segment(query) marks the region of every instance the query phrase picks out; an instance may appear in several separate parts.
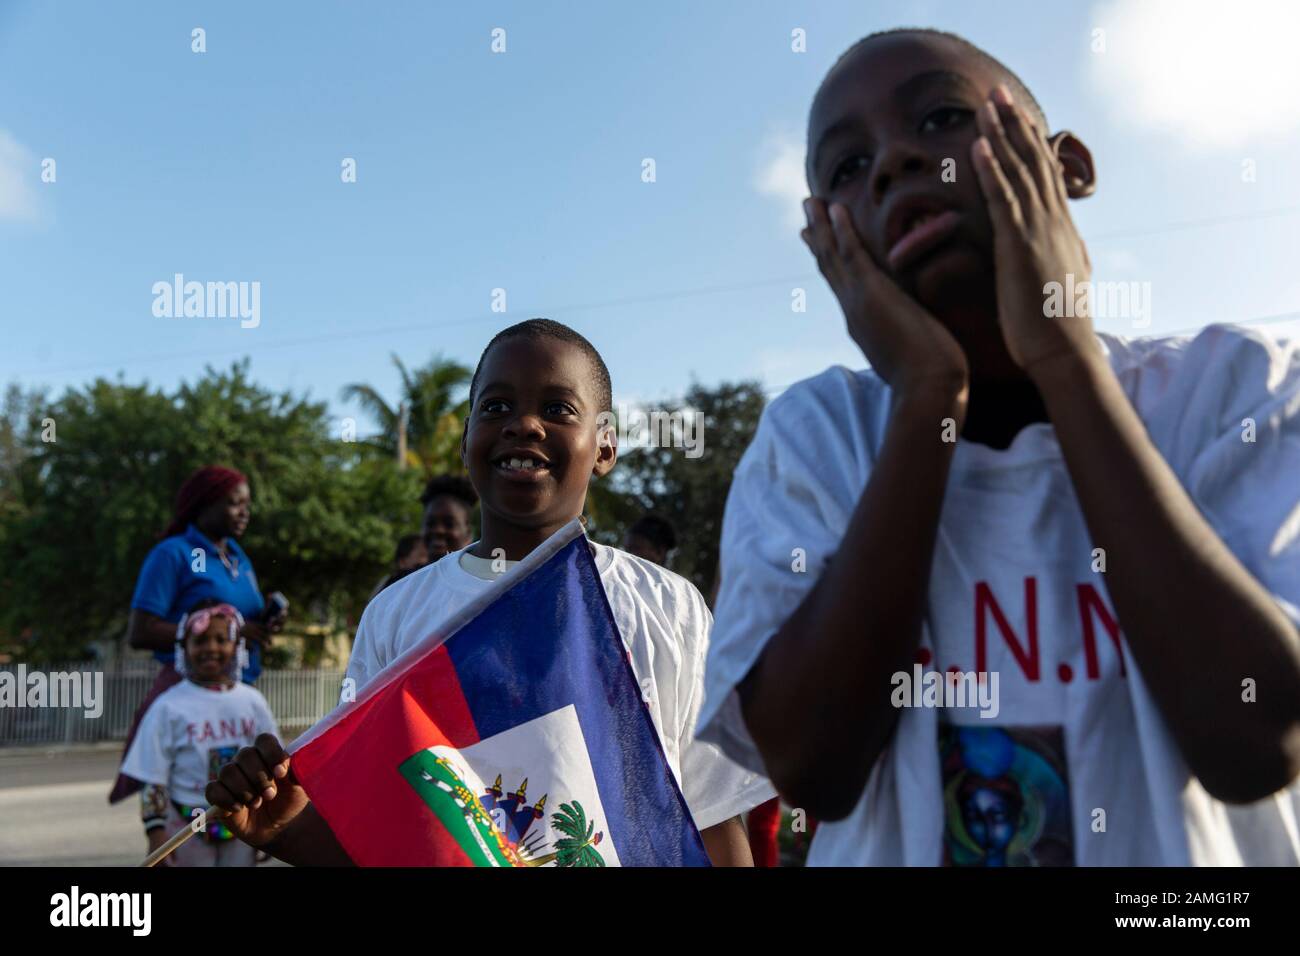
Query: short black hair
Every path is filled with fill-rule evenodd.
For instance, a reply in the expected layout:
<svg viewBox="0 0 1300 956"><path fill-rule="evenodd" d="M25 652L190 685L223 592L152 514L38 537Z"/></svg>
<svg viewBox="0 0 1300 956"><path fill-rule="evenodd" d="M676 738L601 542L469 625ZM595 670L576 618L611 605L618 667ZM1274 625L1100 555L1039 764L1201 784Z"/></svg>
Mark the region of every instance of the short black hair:
<svg viewBox="0 0 1300 956"><path fill-rule="evenodd" d="M423 542L423 537L419 534L407 534L399 538L395 551L395 563L400 562L411 554L415 547Z"/></svg>
<svg viewBox="0 0 1300 956"><path fill-rule="evenodd" d="M478 495L469 479L464 476L447 473L434 476L429 479L419 499L420 503L426 507L436 498L446 496L461 501L471 512L478 502ZM399 554L399 559L403 556Z"/></svg>
<svg viewBox="0 0 1300 956"><path fill-rule="evenodd" d="M631 526L628 533L643 537L667 553L673 550L677 545L677 535L674 527L668 519L654 513L650 513L643 516Z"/></svg>
<svg viewBox="0 0 1300 956"><path fill-rule="evenodd" d="M549 338L575 346L583 352L588 359L599 405L597 412L612 411L612 386L609 371L603 359L593 345L582 335L561 323L546 318L533 318L501 330L490 341L482 353L471 380L469 401L472 414L479 375L487 356L496 345L506 339L522 337L533 341Z"/></svg>
<svg viewBox="0 0 1300 956"><path fill-rule="evenodd" d="M398 570L391 573L380 586L379 590L380 592L384 590L401 579L423 569L417 568L409 568Z"/></svg>
<svg viewBox="0 0 1300 956"><path fill-rule="evenodd" d="M1005 74L1012 87L1013 94L1031 105L1033 112L1041 123L1044 136L1050 135L1045 112L1031 91L1018 75L999 60L966 39L954 33L933 28L919 27L901 27L875 32L857 41L839 57L823 79L813 99L815 104L828 80L843 63L870 41L880 38L903 34L916 34L940 37L953 41L974 55L986 64Z"/></svg>

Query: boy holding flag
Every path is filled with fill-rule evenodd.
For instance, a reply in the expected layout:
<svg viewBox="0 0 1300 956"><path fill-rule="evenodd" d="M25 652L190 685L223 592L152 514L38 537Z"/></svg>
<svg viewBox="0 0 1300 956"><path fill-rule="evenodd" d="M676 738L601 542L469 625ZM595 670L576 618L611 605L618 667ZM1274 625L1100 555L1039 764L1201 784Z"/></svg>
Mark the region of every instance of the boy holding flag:
<svg viewBox="0 0 1300 956"><path fill-rule="evenodd" d="M499 577L582 514L589 478L609 473L617 456L612 430L601 428L601 414L613 404L606 365L588 341L567 327L547 320L531 320L503 330L488 344L471 383L471 410L462 440L462 456L482 503L482 539L395 583L372 602L361 620L348 671L349 688L359 694L386 668L488 590ZM619 550L589 543L592 560L665 758L714 865L750 865L749 848L738 816L773 794L767 780L742 770L711 745L695 740L693 731L702 697L703 666L711 617L701 595L683 578ZM276 739L266 735L240 753L208 789L208 800L230 814L226 824L243 840L293 864L348 864L351 858L290 771L292 760ZM443 791L456 791L459 782L431 747L423 779L433 784L445 773ZM520 792L500 795L523 805L525 784L509 779L504 786ZM513 702L501 699L496 709L509 712ZM503 787L498 780L487 794L474 794L480 800Z"/></svg>

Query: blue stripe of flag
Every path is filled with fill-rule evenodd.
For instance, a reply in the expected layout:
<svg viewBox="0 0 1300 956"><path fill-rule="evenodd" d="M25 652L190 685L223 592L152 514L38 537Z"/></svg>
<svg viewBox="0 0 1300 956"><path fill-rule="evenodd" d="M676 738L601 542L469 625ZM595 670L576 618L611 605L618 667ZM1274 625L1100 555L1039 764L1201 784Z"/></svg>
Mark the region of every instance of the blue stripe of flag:
<svg viewBox="0 0 1300 956"><path fill-rule="evenodd" d="M633 672L585 536L581 534L455 634L446 645L481 740L569 705L575 706L612 838L622 865L709 865L708 858L668 764Z"/></svg>

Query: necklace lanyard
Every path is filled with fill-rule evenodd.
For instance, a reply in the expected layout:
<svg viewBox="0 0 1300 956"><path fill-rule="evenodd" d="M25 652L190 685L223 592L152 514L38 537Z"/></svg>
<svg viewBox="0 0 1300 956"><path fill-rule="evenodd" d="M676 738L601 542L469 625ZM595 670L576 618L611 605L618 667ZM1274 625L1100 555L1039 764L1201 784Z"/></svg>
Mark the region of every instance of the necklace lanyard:
<svg viewBox="0 0 1300 956"><path fill-rule="evenodd" d="M230 574L232 579L237 579L239 575L238 562L238 558L233 562L229 559L224 551L218 548L217 553L222 563Z"/></svg>

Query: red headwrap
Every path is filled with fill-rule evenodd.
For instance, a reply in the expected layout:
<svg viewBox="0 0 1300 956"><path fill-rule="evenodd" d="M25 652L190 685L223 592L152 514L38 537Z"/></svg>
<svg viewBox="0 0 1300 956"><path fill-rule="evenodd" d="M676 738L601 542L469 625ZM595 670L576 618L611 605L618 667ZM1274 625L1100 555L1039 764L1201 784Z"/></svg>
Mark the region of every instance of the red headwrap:
<svg viewBox="0 0 1300 956"><path fill-rule="evenodd" d="M206 466L196 470L181 486L176 499L173 520L163 532L163 538L182 533L207 506L220 499L234 487L247 482L247 478L239 471L219 466Z"/></svg>

